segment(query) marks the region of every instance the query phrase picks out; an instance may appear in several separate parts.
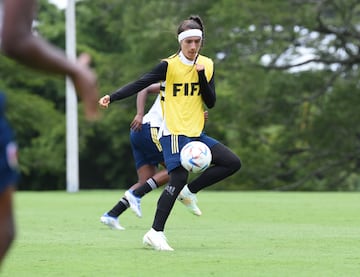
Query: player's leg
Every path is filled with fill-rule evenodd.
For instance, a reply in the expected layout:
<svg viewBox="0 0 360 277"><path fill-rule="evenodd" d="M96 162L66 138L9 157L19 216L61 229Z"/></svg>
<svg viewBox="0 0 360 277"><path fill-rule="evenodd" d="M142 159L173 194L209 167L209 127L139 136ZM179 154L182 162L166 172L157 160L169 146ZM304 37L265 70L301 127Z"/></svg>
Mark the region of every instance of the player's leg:
<svg viewBox="0 0 360 277"><path fill-rule="evenodd" d="M212 159L211 166L195 179L191 182L185 186L178 196L178 200L182 203L187 207L189 211L198 216L200 216L202 213L197 204L197 198L196 193L202 189L215 183L231 175L241 168L241 164L240 159L229 149L220 143L216 140L203 134L202 134L200 138L201 141L208 145L211 150L212 154Z"/></svg>
<svg viewBox="0 0 360 277"><path fill-rule="evenodd" d="M141 218L140 198L149 192L167 183L169 179L169 176L166 169L157 172L157 166L146 164L147 165L140 166L137 170L138 178L138 182L132 186L130 188L125 194L113 207L113 208L106 213L100 218L102 222L108 225L116 224L117 220L115 221L113 220L117 218L130 207L129 201L133 202L132 208L137 215ZM107 219L106 217L111 217L111 219ZM109 224L105 223L109 221Z"/></svg>
<svg viewBox="0 0 360 277"><path fill-rule="evenodd" d="M136 197L141 197L152 190L167 183L169 179L168 175L166 170L164 170L157 172L157 168L160 163L164 168L164 160L161 146L159 141L157 138L158 132L158 128L152 127L148 124L143 124L141 132L142 132L142 136L137 138L137 142L135 139L132 139L133 143L133 150L134 156L137 162L138 173L139 179L138 183L131 187L130 189ZM139 167L139 165L146 165L146 167ZM135 134L131 135L135 138Z"/></svg>
<svg viewBox="0 0 360 277"><path fill-rule="evenodd" d="M0 266L9 248L15 237L15 225L13 211L13 200L14 186L10 185L5 188L5 189L0 195L0 227L1 225L0 232Z"/></svg>
<svg viewBox="0 0 360 277"><path fill-rule="evenodd" d="M126 191L124 195L108 214L117 217L121 215L126 209L130 207L135 213L138 217L142 217L141 206L141 198L145 193L141 196L138 194L134 194L134 190L141 188L145 188L150 191L156 188L156 183L153 182L152 178L156 174L157 168L156 166L147 164L140 166L137 170L138 178L138 182L131 186L129 190Z"/></svg>
<svg viewBox="0 0 360 277"><path fill-rule="evenodd" d="M129 188L130 190L134 191L140 187L145 184L148 179L156 175L157 173L157 166L149 164L146 164L137 169L138 180L137 183L136 183Z"/></svg>
<svg viewBox="0 0 360 277"><path fill-rule="evenodd" d="M100 217L100 221L106 225L113 229L123 230L125 228L120 225L118 218L121 214L127 210L130 206L129 199L128 201L129 195L124 194L119 200L109 211L105 213ZM138 178L138 182L131 187L130 189L138 188L143 182L153 176L157 170L156 166L148 165L147 164L140 166L137 170Z"/></svg>
<svg viewBox="0 0 360 277"><path fill-rule="evenodd" d="M139 132L132 132L131 136L132 146L137 168L140 169L140 165L142 167L140 171L138 169L139 182L135 185L135 189L133 188L125 192L125 196L129 203L131 208L139 218L142 216L141 207L141 198L147 193L158 187L164 183L166 183L166 172L161 172L154 178L159 164L163 164L163 156L160 143L157 138L158 128L151 127L150 124L142 124L141 135L135 133ZM142 166L146 164L146 168Z"/></svg>
<svg viewBox="0 0 360 277"><path fill-rule="evenodd" d="M138 183L132 186L129 190L125 192L125 196L129 203L131 208L139 218L142 216L141 207L141 198L148 193L167 183L169 180L169 176L167 171L168 170L164 169L154 174L149 178L150 174L142 175L147 178L143 184ZM157 167L154 167L155 171Z"/></svg>
<svg viewBox="0 0 360 277"><path fill-rule="evenodd" d="M210 147L212 155L212 166L211 166L195 179L189 183L188 188L192 193L196 193L202 189L218 182L233 174L241 168L241 162L238 156L234 153L228 148L224 144L218 143Z"/></svg>
<svg viewBox="0 0 360 277"><path fill-rule="evenodd" d="M152 226L152 228L144 235L143 240L144 244L153 248L156 250L165 251L173 251L174 249L168 244L164 231L165 225L168 218L178 195L186 183L188 177L188 173L183 167L179 166L170 172L170 179L169 183L165 188L162 193L159 199L157 204L157 208Z"/></svg>
<svg viewBox="0 0 360 277"><path fill-rule="evenodd" d="M178 167L170 172L170 179L169 183L165 188L159 199L156 213L152 228L153 227L156 231L163 231L165 224L174 204L177 197L180 192L186 183L188 176L188 172L182 167Z"/></svg>
<svg viewBox="0 0 360 277"><path fill-rule="evenodd" d="M169 180L169 176L167 171L168 170L164 169L153 174L149 177L151 173L149 175L149 172L144 173L142 172L138 172L139 176L141 176L138 183L133 185L130 189L136 197L142 197L146 194L155 189L166 184ZM154 170L153 172L156 171L156 166Z"/></svg>
<svg viewBox="0 0 360 277"><path fill-rule="evenodd" d="M130 131L130 141L134 159L135 161L135 166L137 170L138 178L138 182L132 186L139 186L144 179L145 181L147 176L151 177L156 171L156 167L149 164L146 159L146 155L143 148L144 144L145 137L148 136L148 125L143 125L140 131ZM124 229L119 223L118 218L123 212L127 210L130 206L128 199L124 195L118 201L109 211L105 213L100 217L100 221L106 225L113 229L123 230Z"/></svg>
<svg viewBox="0 0 360 277"><path fill-rule="evenodd" d="M189 174L187 170L182 167L180 161L180 154L179 152L183 145L184 145L191 140L184 136L163 136L160 140L166 165L170 176L169 184L164 189L157 203L157 208L151 229L144 235L143 240L144 244L152 247L157 250L168 251L174 250L168 245L164 232L165 225L178 195L185 185ZM175 148L178 151L174 151Z"/></svg>

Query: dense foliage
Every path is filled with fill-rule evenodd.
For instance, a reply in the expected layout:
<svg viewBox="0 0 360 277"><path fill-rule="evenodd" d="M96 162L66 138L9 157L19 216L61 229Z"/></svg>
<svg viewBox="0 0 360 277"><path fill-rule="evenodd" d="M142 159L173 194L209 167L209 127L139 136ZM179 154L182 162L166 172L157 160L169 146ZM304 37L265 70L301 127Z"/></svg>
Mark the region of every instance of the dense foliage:
<svg viewBox="0 0 360 277"><path fill-rule="evenodd" d="M213 58L216 66L216 81L218 100L214 109L210 110L206 131L229 146L241 157L243 164L241 171L213 188L220 189L336 190L360 190L360 109L359 65L360 57L360 3L355 0L283 0L269 1L255 0L239 1L233 0L207 1L197 0L175 1L158 0L144 1L104 0L77 2L77 51L88 51L93 56L93 66L98 75L102 94L106 94L136 78L157 64L160 59L168 56L178 49L175 34L178 22L192 14L199 14L206 24L206 38L203 53ZM63 78L47 76L22 68L5 58L0 56L0 87L6 91L9 101L8 116L17 131L23 177L19 189L63 189L65 185L65 83ZM137 179L128 137L129 125L135 113L135 96L113 104L104 112L102 120L91 125L83 120L80 106L80 160L81 188L126 188ZM65 44L64 12L43 0L40 5L37 32L62 48Z"/></svg>

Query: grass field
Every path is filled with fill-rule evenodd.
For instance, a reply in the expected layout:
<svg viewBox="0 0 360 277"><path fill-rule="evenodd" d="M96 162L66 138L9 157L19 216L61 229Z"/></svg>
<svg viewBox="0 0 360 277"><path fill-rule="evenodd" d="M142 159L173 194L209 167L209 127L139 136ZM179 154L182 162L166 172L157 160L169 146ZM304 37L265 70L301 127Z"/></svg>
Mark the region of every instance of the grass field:
<svg viewBox="0 0 360 277"><path fill-rule="evenodd" d="M0 276L18 277L73 276L77 277L100 276L157 276L242 276L246 277L257 276L351 277L360 275L360 193L290 193L268 192L216 192L204 191L199 194L199 205L203 213L201 217L192 216L180 203L176 204L167 224L166 235L175 252L159 252L143 248L142 237L151 226L159 191L152 192L142 200L143 218L139 219L130 211L126 211L120 218L125 231L110 230L99 222L99 217L113 205L122 195L124 191L98 191L82 191L72 194L64 192L16 192L16 212L18 236L0 272Z"/></svg>

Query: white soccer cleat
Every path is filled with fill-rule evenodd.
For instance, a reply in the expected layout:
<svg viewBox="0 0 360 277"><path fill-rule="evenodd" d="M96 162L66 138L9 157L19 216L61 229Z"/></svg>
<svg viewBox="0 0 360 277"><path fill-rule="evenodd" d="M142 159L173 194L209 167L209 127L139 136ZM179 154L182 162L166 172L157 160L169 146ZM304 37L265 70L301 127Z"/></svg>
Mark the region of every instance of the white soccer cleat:
<svg viewBox="0 0 360 277"><path fill-rule="evenodd" d="M100 217L100 222L101 222L109 227L109 228L114 229L121 230L125 230L125 228L120 225L117 218L109 216L106 212L104 215Z"/></svg>
<svg viewBox="0 0 360 277"><path fill-rule="evenodd" d="M192 193L188 188L188 185L185 185L181 192L179 194L177 198L177 199L187 207L189 211L193 213L195 215L200 216L202 213L196 203L197 203L197 199L196 194Z"/></svg>
<svg viewBox="0 0 360 277"><path fill-rule="evenodd" d="M128 190L125 192L125 196L129 203L131 209L138 217L142 217L141 206L141 198L137 197L134 195L133 195L132 191Z"/></svg>
<svg viewBox="0 0 360 277"><path fill-rule="evenodd" d="M168 245L167 240L165 236L164 232L160 231L156 231L152 228L144 235L143 239L143 243L145 246L149 246L156 250L161 251L174 251L174 249Z"/></svg>

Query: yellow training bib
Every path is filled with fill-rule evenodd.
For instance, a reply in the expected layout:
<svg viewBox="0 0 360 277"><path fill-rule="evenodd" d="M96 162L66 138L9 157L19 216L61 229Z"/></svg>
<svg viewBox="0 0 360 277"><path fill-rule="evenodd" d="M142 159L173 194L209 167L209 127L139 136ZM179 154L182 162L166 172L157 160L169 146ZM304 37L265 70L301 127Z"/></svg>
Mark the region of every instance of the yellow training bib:
<svg viewBox="0 0 360 277"><path fill-rule="evenodd" d="M176 54L176 56L165 60L168 64L166 79L165 94L163 106L164 117L167 127L171 134L180 135L184 135L190 137L196 137L200 135L204 127L204 106L200 90L198 73L194 65L186 65L181 62L180 58ZM198 55L197 63L205 66L205 72L207 80L209 81L213 74L213 64L212 60L204 56Z"/></svg>

